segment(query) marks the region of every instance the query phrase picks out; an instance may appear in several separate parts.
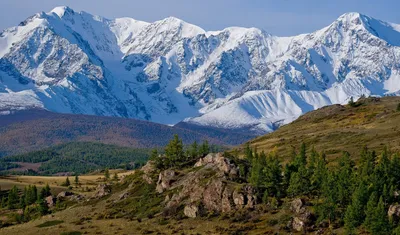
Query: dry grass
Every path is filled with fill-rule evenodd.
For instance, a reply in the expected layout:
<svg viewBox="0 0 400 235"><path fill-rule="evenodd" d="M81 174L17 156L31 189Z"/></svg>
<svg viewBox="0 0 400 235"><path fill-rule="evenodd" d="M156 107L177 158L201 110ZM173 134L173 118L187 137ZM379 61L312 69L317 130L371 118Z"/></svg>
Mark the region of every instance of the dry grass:
<svg viewBox="0 0 400 235"><path fill-rule="evenodd" d="M318 151L325 152L330 159L334 159L338 157L343 150L351 153L356 158L362 147L366 146L379 152L383 149L385 145L394 152L400 152L400 112L396 111L397 106L400 102L400 97L387 97L377 100L367 99L362 101L358 107L343 106L337 105L325 107L302 116L297 120L290 124L284 126L272 133L257 138L249 142L252 147L256 147L260 151L271 152L275 147L280 155L287 160L291 152L291 146L298 149L302 142L306 143L309 147L313 146ZM242 150L245 145L242 145L238 150Z"/></svg>
<svg viewBox="0 0 400 235"><path fill-rule="evenodd" d="M37 176L11 175L9 176L0 177L0 186L2 190L7 190L11 188L15 185L22 190L26 186L31 185L35 185L40 188L45 186L47 183L51 188L54 195L69 188L61 186L66 180L67 176ZM75 177L70 175L69 178L72 187L72 191L79 193L90 194L90 192L85 192L86 188L93 189L99 184L105 182L104 174L92 174L88 175L83 175L79 176L79 186L75 185L74 181ZM120 179L135 172L133 171L110 170L110 175L112 178L115 172Z"/></svg>

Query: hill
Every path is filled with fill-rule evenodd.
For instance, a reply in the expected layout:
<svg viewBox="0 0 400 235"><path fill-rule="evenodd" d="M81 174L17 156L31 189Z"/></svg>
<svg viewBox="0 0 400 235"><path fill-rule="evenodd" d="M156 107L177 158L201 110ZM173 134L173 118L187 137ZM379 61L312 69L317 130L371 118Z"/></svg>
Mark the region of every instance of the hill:
<svg viewBox="0 0 400 235"><path fill-rule="evenodd" d="M355 157L364 146L379 152L386 146L394 152L399 152L400 148L400 113L397 109L400 102L400 97L385 97L383 98L366 98L358 100L353 106L347 105L335 105L327 106L303 115L293 122L283 126L276 131L272 133L259 137L248 142L251 146L256 148L260 151L264 151L269 152L276 148L280 155L287 156L291 155L291 150L290 146L298 148L303 142L308 146L313 146L317 151L326 153L328 157L336 157L340 155L342 151L347 151ZM239 149L243 149L245 145L242 145Z"/></svg>
<svg viewBox="0 0 400 235"><path fill-rule="evenodd" d="M145 164L150 154L150 149L136 149L98 143L82 142L59 145L49 148L24 154L4 157L0 159L0 170L5 170L22 173L29 174L39 174L50 175L62 173L63 174L82 174L92 172L96 170L102 170L106 168L117 169L115 168L131 169L136 168Z"/></svg>
<svg viewBox="0 0 400 235"><path fill-rule="evenodd" d="M30 110L16 111L9 115L0 116L0 156L19 154L42 149L56 145L72 142L95 142L135 148L151 148L164 146L174 134L178 134L186 145L196 141L200 142L207 139L211 144L224 145L236 145L255 137L251 135L224 130L220 130L212 128L191 130L194 129L188 125L183 127L173 127L140 120L112 117L52 113L48 111L37 109Z"/></svg>

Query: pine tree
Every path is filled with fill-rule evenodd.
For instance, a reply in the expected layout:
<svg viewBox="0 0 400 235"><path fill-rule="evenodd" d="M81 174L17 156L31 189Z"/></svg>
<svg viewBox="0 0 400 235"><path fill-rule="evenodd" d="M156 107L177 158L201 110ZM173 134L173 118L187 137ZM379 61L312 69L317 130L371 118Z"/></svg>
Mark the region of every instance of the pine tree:
<svg viewBox="0 0 400 235"><path fill-rule="evenodd" d="M65 182L64 182L63 186L69 187L70 186L70 182L69 177L67 177Z"/></svg>
<svg viewBox="0 0 400 235"><path fill-rule="evenodd" d="M344 152L342 156L339 160L339 167L337 177L338 200L338 202L341 206L345 207L350 204L351 197L353 190L353 183L352 181L353 175L352 175L354 163L351 159L349 153L345 152Z"/></svg>
<svg viewBox="0 0 400 235"><path fill-rule="evenodd" d="M175 134L173 139L169 142L165 149L165 154L168 159L169 159L170 165L171 166L173 166L179 162L183 160L184 154L183 148L183 144L181 139L179 139L178 135Z"/></svg>
<svg viewBox="0 0 400 235"><path fill-rule="evenodd" d="M113 178L114 181L118 181L119 179L118 175L115 171Z"/></svg>
<svg viewBox="0 0 400 235"><path fill-rule="evenodd" d="M210 150L209 145L207 140L205 140L200 147L200 154L201 156L205 156L210 153Z"/></svg>
<svg viewBox="0 0 400 235"><path fill-rule="evenodd" d="M321 191L322 202L321 203L317 205L316 210L318 217L318 221L328 220L329 225L331 225L333 221L337 218L337 210L338 202L337 197L338 199L337 181L337 177L334 172L328 171L327 175L324 179L322 186Z"/></svg>
<svg viewBox="0 0 400 235"><path fill-rule="evenodd" d="M10 191L9 190L8 199L8 209L13 209L17 208L17 206L19 202L18 190L16 186L14 185Z"/></svg>
<svg viewBox="0 0 400 235"><path fill-rule="evenodd" d="M294 172L291 176L289 186L287 190L288 195L292 197L297 196L303 195L307 195L310 191L310 179L308 173L308 172L305 166L301 166L298 170L298 172Z"/></svg>
<svg viewBox="0 0 400 235"><path fill-rule="evenodd" d="M260 187L262 183L261 181L262 177L262 173L263 167L262 167L260 159L257 153L255 153L255 155L253 158L252 164L251 165L250 176L249 180L250 184L256 188L258 188Z"/></svg>
<svg viewBox="0 0 400 235"><path fill-rule="evenodd" d="M77 173L75 176L75 180L73 181L75 181L75 185L79 185L79 177Z"/></svg>
<svg viewBox="0 0 400 235"><path fill-rule="evenodd" d="M49 209L47 204L45 200L41 199L43 200L38 200L38 210L40 214L41 216L42 214L42 216L47 214L49 213Z"/></svg>
<svg viewBox="0 0 400 235"><path fill-rule="evenodd" d="M3 195L1 202L1 208L5 208L7 205L7 198L4 196Z"/></svg>
<svg viewBox="0 0 400 235"><path fill-rule="evenodd" d="M366 219L364 223L366 228L371 234L375 234L380 235L390 234L390 226L382 197L381 196L378 203L376 203L376 201L377 197L375 191L371 196L369 201L368 201L366 213Z"/></svg>
<svg viewBox="0 0 400 235"><path fill-rule="evenodd" d="M262 173L262 185L268 190L269 194L273 196L278 197L280 196L282 180L282 169L281 164L277 156L272 154L270 154L266 159L265 167L263 168Z"/></svg>
<svg viewBox="0 0 400 235"><path fill-rule="evenodd" d="M194 141L191 145L189 150L189 154L188 154L191 158L195 158L197 157L199 153L197 152L199 152L198 149L198 145L196 141Z"/></svg>
<svg viewBox="0 0 400 235"><path fill-rule="evenodd" d="M316 161L315 168L312 175L311 176L311 184L312 190L316 190L318 195L320 193L323 182L327 174L327 169L326 165L325 154L319 155L318 153L316 156L317 160Z"/></svg>
<svg viewBox="0 0 400 235"><path fill-rule="evenodd" d="M109 180L110 179L110 175L109 170L110 169L106 168L104 174L106 180Z"/></svg>
<svg viewBox="0 0 400 235"><path fill-rule="evenodd" d="M344 219L345 225L345 227L348 233L353 233L355 228L356 228L360 225L361 225L364 220L365 216L365 208L368 201L368 190L367 185L363 182L361 182L357 189L353 194L352 196L352 200L351 204L347 207Z"/></svg>
<svg viewBox="0 0 400 235"><path fill-rule="evenodd" d="M356 102L355 104L354 99L355 98L351 97L348 103L349 106L354 107L356 106Z"/></svg>
<svg viewBox="0 0 400 235"><path fill-rule="evenodd" d="M396 109L399 113L400 111L400 102L397 106L397 109Z"/></svg>

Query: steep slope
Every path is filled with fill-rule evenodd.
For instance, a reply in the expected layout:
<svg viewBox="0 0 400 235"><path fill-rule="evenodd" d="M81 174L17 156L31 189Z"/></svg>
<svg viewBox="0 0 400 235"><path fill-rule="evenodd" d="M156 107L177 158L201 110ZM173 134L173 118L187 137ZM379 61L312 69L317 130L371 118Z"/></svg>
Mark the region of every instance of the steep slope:
<svg viewBox="0 0 400 235"><path fill-rule="evenodd" d="M248 142L252 147L256 147L260 151L270 152L275 148L284 157L290 157L291 154L289 146L297 148L303 143L310 147L314 147L318 151L325 152L328 158L334 158L340 155L342 151L348 151L353 156L358 156L360 150L365 146L378 152L382 151L385 146L394 152L400 151L400 130L398 126L400 122L400 111L396 110L400 102L400 97L386 97L384 98L364 98L356 102L356 107L337 105L332 105L313 111L301 116L293 122L280 128L274 132L257 138Z"/></svg>
<svg viewBox="0 0 400 235"><path fill-rule="evenodd" d="M40 110L27 110L15 112L9 115L0 116L0 156L23 153L31 151L38 150L63 143L76 142L93 142L118 145L127 147L146 148L159 147L165 145L174 134L178 134L183 140L185 144L191 143L195 140L199 142L206 140L213 144L222 145L232 145L239 144L254 137L255 136L236 133L210 128L203 130L197 130L189 126L181 127L172 127L140 120L120 118L106 117L83 115L61 114Z"/></svg>
<svg viewBox="0 0 400 235"><path fill-rule="evenodd" d="M43 108L56 112L137 118L165 124L175 124L182 121L199 126L207 126L263 134L295 119L300 115L326 105L346 103L351 96L372 95L382 96L400 94L399 70L400 64L397 59L400 54L400 26L380 21L358 13L346 13L330 25L313 33L289 37L277 37L255 28L230 27L220 31L207 32L196 26L173 17L150 23L125 18L110 20L84 12L76 12L67 7L58 7L47 13L39 13L29 18L16 27L5 30L0 35L0 108L3 114L12 109Z"/></svg>

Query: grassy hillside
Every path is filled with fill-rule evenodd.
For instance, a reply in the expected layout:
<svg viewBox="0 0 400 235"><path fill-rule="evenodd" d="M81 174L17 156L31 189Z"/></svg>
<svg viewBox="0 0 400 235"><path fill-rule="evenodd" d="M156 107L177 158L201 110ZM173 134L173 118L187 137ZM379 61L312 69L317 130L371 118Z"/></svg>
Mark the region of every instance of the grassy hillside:
<svg viewBox="0 0 400 235"><path fill-rule="evenodd" d="M90 172L96 170L101 170L105 168L134 168L144 164L148 158L150 150L146 149L136 149L98 143L82 142L78 143L72 143L64 144L41 150L19 155L5 157L0 160L0 170L8 170L8 172L17 171L24 171L26 174L26 170L30 169L36 171L29 173L34 174L38 173L47 175L71 172L80 174Z"/></svg>
<svg viewBox="0 0 400 235"><path fill-rule="evenodd" d="M365 145L374 150L381 151L385 145L391 150L395 152L400 152L400 113L397 108L400 101L400 97L385 97L383 98L369 98L358 100L354 106L346 105L334 105L325 107L308 113L302 116L295 121L278 129L277 131L257 138L248 142L252 147L256 147L260 151L264 151L269 152L275 148L281 156L289 156L292 150L289 146L299 147L303 141L307 146L314 146L317 151L326 153L328 157L333 158L339 156L343 150L350 152L352 156L358 155L359 151ZM243 149L245 145L243 145L238 149Z"/></svg>
<svg viewBox="0 0 400 235"><path fill-rule="evenodd" d="M221 145L235 145L240 144L254 137L255 136L229 132L225 130L212 129L202 130L192 130L190 126L180 127L172 127L140 120L109 117L52 113L43 110L28 110L24 111L20 111L10 115L0 116L0 156L19 154L41 149L64 143L73 142L96 142L121 146L139 148L148 148L164 146L174 134L178 134L183 140L186 145L196 140L200 142L207 139L210 143Z"/></svg>

